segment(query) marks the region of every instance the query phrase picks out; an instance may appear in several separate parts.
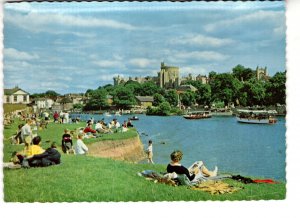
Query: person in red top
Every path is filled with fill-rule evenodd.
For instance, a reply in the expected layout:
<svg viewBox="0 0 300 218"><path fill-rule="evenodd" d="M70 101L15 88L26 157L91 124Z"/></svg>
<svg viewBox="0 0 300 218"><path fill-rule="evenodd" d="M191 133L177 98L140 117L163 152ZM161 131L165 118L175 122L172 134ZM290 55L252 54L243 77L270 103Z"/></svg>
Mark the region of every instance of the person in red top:
<svg viewBox="0 0 300 218"><path fill-rule="evenodd" d="M92 129L92 124L90 124L84 129L84 133L96 133L96 130Z"/></svg>
<svg viewBox="0 0 300 218"><path fill-rule="evenodd" d="M54 120L54 122L58 122L59 115L57 111L56 110L53 116Z"/></svg>

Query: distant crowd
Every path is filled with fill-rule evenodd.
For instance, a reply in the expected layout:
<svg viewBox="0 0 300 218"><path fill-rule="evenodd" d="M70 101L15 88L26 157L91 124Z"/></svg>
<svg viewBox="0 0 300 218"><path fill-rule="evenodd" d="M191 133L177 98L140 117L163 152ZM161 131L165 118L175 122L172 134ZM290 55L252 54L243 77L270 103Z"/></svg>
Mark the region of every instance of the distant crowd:
<svg viewBox="0 0 300 218"><path fill-rule="evenodd" d="M70 120L68 112L53 112L53 120L48 112L45 111L38 114L36 113L28 113L22 112L11 114L5 118L12 120L8 125L12 124L17 117L21 121L16 132L10 139L11 144L25 145L23 151L19 152L13 152L11 162L6 164L8 168L27 167L43 167L60 164L61 155L57 147L56 142L52 142L51 146L45 150L41 146L41 136L37 135L39 130L43 130L47 131L47 127L50 121L57 124L76 123L80 122L79 116ZM65 129L61 139L61 149L63 153L80 155L88 153L88 148L83 141L84 138L95 138L100 137L104 134L111 134L119 132L126 132L129 128L134 127L130 119L123 121L122 126L116 118L107 123L102 119L95 122L92 117L86 122L85 126L77 128L74 130ZM75 143L73 143L73 139L75 139Z"/></svg>

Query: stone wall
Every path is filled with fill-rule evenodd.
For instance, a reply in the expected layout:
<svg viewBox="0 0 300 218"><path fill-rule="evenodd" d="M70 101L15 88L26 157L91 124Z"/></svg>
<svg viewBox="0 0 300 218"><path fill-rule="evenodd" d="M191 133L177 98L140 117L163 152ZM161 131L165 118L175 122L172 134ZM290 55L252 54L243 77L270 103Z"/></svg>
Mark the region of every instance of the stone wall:
<svg viewBox="0 0 300 218"><path fill-rule="evenodd" d="M137 162L145 158L146 157L144 151L143 145L138 135L137 137L129 139L119 140L107 140L96 142L89 144L88 145L89 151L89 155L100 157L109 158L119 160L123 160L133 162Z"/></svg>

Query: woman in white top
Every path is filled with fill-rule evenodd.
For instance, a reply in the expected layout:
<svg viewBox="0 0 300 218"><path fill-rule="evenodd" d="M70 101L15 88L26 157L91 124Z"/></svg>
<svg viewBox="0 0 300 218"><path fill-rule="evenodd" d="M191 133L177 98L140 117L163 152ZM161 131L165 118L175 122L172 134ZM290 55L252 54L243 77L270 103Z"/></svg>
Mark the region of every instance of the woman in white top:
<svg viewBox="0 0 300 218"><path fill-rule="evenodd" d="M83 154L86 154L88 152L88 148L87 147L82 140L83 136L83 134L79 133L78 136L78 138L74 148L75 148L75 153L76 155L81 154L79 155Z"/></svg>

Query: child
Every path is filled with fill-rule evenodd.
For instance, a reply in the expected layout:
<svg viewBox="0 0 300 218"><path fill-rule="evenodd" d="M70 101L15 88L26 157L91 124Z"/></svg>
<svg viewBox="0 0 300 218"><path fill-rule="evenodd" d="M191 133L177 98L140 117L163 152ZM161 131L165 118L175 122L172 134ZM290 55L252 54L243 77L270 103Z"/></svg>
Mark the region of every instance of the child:
<svg viewBox="0 0 300 218"><path fill-rule="evenodd" d="M152 161L153 155L153 153L152 140L149 140L148 147L146 151L148 160L148 163L150 163L154 164L153 159Z"/></svg>

